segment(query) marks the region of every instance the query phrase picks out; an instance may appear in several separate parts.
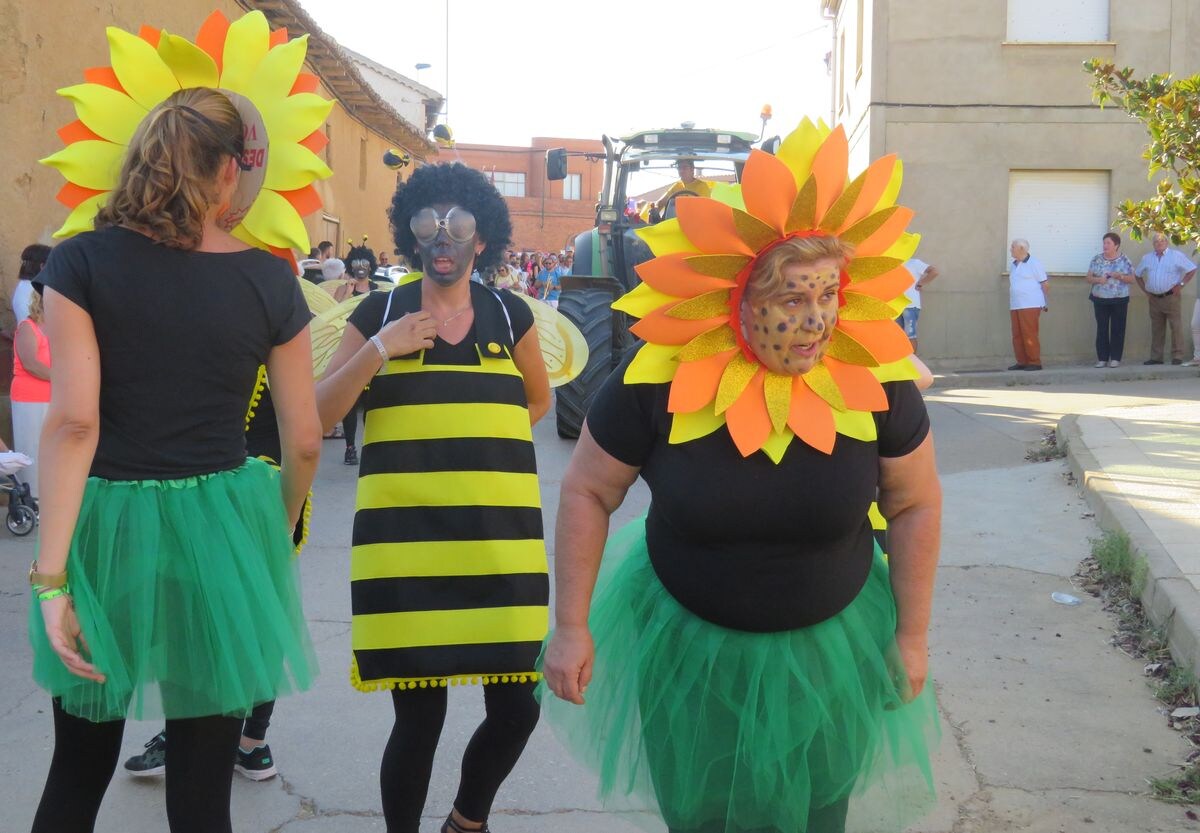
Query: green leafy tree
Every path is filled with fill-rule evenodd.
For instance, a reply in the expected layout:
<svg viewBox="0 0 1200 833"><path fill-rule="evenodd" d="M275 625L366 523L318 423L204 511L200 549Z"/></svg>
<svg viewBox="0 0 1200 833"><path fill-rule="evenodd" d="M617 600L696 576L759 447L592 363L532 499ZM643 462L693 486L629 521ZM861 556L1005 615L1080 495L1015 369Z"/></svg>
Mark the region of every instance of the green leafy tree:
<svg viewBox="0 0 1200 833"><path fill-rule="evenodd" d="M1149 162L1149 176L1162 173L1155 196L1139 202L1125 200L1117 206L1120 223L1138 240L1156 230L1163 230L1176 244L1189 243L1200 248L1200 75L1177 80L1168 75L1151 75L1141 79L1135 78L1133 68L1117 69L1113 63L1093 59L1083 65L1092 78L1094 98L1102 106L1114 104L1145 125L1151 139L1144 156Z"/></svg>

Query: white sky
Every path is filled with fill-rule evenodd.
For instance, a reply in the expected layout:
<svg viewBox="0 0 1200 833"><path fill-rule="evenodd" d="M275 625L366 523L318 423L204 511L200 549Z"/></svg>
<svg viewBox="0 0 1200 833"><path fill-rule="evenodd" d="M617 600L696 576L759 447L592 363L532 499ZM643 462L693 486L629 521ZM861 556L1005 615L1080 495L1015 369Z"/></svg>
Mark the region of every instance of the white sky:
<svg viewBox="0 0 1200 833"><path fill-rule="evenodd" d="M697 126L758 133L761 105L771 103L774 113L766 135L786 135L805 116L829 118L830 85L823 59L830 46L830 27L820 17L818 0L693 0L636 0L613 3L562 0L300 0L324 31L352 49L448 95L448 121L458 142L527 145L532 136L591 138L694 121ZM447 59L447 4L449 8L449 63ZM418 74L418 62L432 65Z"/></svg>

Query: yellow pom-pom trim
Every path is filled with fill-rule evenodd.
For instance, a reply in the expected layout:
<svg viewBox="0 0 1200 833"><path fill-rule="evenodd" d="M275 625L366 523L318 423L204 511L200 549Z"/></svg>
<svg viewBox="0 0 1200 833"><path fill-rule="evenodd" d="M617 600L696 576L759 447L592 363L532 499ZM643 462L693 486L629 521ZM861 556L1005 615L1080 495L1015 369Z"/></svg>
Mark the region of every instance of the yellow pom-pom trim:
<svg viewBox="0 0 1200 833"><path fill-rule="evenodd" d="M260 365L257 374L255 382L245 418L245 430L248 430L251 422L255 415L256 409L261 401L263 392L267 382L266 365Z"/></svg>

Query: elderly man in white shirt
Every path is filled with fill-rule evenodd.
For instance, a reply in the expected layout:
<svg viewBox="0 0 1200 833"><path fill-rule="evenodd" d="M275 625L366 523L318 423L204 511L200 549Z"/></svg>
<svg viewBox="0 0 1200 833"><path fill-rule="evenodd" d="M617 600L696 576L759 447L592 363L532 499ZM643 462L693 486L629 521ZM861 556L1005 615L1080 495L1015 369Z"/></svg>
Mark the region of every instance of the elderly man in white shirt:
<svg viewBox="0 0 1200 833"><path fill-rule="evenodd" d="M1150 358L1143 364L1152 365L1164 364L1166 329L1170 326L1172 342L1172 364L1182 364L1184 344L1181 314L1182 302L1182 288L1193 280L1197 266L1178 250L1170 248L1167 236L1161 232L1155 232L1152 239L1153 251L1142 258L1135 272L1138 285L1147 294L1151 328Z"/></svg>
<svg viewBox="0 0 1200 833"><path fill-rule="evenodd" d="M1042 367L1040 354L1039 325L1040 314L1048 308L1048 275L1040 263L1029 254L1029 241L1019 238L1012 241L1010 251L1013 259L1009 276L1010 286L1010 316L1013 346L1016 362L1009 370L1041 371Z"/></svg>

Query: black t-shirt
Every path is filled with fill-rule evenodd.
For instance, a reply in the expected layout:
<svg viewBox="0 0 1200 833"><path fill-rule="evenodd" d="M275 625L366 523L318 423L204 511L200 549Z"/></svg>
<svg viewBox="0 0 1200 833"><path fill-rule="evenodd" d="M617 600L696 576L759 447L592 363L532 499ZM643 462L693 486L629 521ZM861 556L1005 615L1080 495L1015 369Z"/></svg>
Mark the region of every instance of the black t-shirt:
<svg viewBox="0 0 1200 833"><path fill-rule="evenodd" d="M878 442L864 442L839 434L829 456L794 438L778 465L760 451L743 459L725 428L683 444L668 443L672 415L667 412L669 384L623 384L625 370L636 351L610 375L592 404L585 419L593 438L610 456L640 469L653 497L645 525L651 565L669 593L694 614L724 627L760 632L788 630L811 625L835 615L851 602L864 584L873 559L873 535L867 512L876 495L880 457L901 457L913 451L928 434L929 422L922 397L912 382L885 383L890 410L876 414Z"/></svg>
<svg viewBox="0 0 1200 833"><path fill-rule="evenodd" d="M308 323L310 314L298 284L284 260L256 249L230 253L187 252L161 245L134 231L113 227L78 235L55 248L38 282L62 294L89 313L95 327L101 366L99 442L90 473L112 480L173 479L237 468L246 458L244 422L257 372L273 347L293 339Z"/></svg>
<svg viewBox="0 0 1200 833"><path fill-rule="evenodd" d="M456 344L450 344L437 335L432 349L426 352L426 362L432 364L479 365L479 355L475 348L480 340L480 319L483 315L490 322L497 318L491 311L500 313L501 328L507 336L510 325L513 345L519 342L534 324L533 313L528 304L507 290L495 290L471 281L471 298L476 317L465 337ZM389 292L375 292L365 299L351 312L348 320L366 339L377 334L382 327L385 310L388 322L400 319L407 311L419 309L420 293L420 281L414 281ZM394 296L389 308L389 294Z"/></svg>

